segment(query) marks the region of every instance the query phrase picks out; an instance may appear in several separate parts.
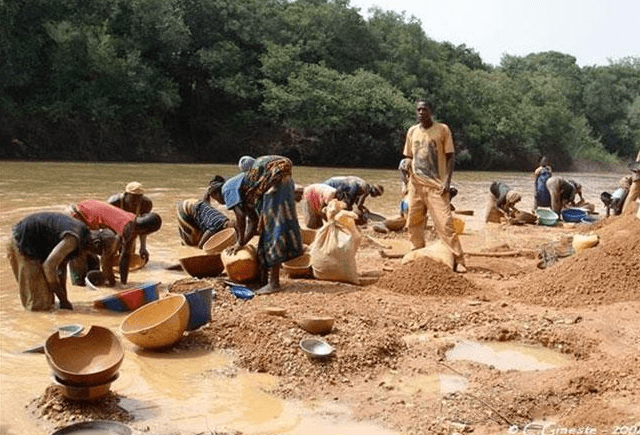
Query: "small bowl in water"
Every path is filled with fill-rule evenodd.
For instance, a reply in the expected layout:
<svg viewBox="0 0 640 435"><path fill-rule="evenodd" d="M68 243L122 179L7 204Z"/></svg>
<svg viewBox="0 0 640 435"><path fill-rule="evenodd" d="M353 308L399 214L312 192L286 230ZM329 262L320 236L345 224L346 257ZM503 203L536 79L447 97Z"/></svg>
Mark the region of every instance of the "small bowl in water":
<svg viewBox="0 0 640 435"><path fill-rule="evenodd" d="M72 424L61 428L50 434L53 435L84 435L93 434L97 435L101 434L108 435L131 435L132 431L129 427L122 423L116 421L100 420L91 420Z"/></svg>
<svg viewBox="0 0 640 435"><path fill-rule="evenodd" d="M333 354L334 348L324 340L315 338L308 338L300 341L299 345L302 351L312 358L325 358Z"/></svg>

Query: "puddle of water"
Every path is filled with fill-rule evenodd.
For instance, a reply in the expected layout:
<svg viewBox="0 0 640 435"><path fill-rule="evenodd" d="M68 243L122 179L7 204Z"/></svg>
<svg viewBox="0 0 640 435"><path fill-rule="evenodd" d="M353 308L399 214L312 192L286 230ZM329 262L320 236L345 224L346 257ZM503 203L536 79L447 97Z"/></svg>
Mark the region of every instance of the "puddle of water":
<svg viewBox="0 0 640 435"><path fill-rule="evenodd" d="M431 395L439 395L443 396L464 390L468 384L467 378L458 375L440 374L418 375L407 377L401 377L400 375L388 374L381 380L386 384L393 387L395 391L404 396L411 396L419 392Z"/></svg>
<svg viewBox="0 0 640 435"><path fill-rule="evenodd" d="M454 347L446 352L446 357L450 360L468 360L492 366L499 370L513 370L528 371L552 369L567 364L571 359L555 351L545 348L507 342L493 342L481 343L470 341L462 341L457 343Z"/></svg>

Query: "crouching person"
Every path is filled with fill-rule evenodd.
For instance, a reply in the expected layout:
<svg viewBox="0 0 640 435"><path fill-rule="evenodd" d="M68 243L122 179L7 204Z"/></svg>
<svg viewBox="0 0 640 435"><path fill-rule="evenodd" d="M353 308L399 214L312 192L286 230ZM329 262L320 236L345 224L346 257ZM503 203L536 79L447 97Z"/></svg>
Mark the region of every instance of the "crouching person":
<svg viewBox="0 0 640 435"><path fill-rule="evenodd" d="M68 262L89 252L99 255L106 251L113 250L116 238L103 238L98 231L91 231L84 223L65 214L52 212L41 212L27 216L12 227L12 238L7 248L7 255L15 277L19 285L20 297L23 306L32 311L45 311L53 309L55 304L55 296L59 301L59 306L63 309L74 309L67 297L66 280Z"/></svg>
<svg viewBox="0 0 640 435"><path fill-rule="evenodd" d="M71 216L83 222L92 230L109 229L117 234L119 241L119 256L114 261L118 262L120 278L122 285L127 283L131 257L135 248L135 241L136 237L153 233L161 229L162 221L158 213L150 212L138 217L134 214L121 209L105 202L93 200L86 200L71 206ZM114 281L111 276L107 276L107 281ZM108 274L112 271L102 270Z"/></svg>

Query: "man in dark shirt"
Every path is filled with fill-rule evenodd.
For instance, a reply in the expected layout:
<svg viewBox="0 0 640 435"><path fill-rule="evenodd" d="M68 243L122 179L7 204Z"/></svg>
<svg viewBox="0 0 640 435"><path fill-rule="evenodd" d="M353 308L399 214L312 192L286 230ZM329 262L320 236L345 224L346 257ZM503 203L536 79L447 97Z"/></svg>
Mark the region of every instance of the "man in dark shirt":
<svg viewBox="0 0 640 435"><path fill-rule="evenodd" d="M65 214L52 212L42 212L26 216L12 228L12 239L7 248L8 258L19 286L21 302L24 307L33 311L52 310L57 295L61 309L73 309L67 297L66 281L68 261L88 252L98 255L109 254L117 250L117 240L113 232L92 231L84 223Z"/></svg>

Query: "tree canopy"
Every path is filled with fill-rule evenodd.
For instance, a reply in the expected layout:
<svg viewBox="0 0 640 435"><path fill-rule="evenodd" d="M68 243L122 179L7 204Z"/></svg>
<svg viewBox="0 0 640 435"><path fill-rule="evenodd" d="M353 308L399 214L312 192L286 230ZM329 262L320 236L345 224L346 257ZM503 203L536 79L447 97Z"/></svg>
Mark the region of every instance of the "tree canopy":
<svg viewBox="0 0 640 435"><path fill-rule="evenodd" d="M431 40L416 18L377 8L366 19L345 0L59 0L0 0L0 159L26 159L233 162L239 155L276 153L290 156L296 164L371 167L397 167L407 127L415 122L415 100L420 96L433 102L436 119L449 125L455 137L458 168L529 170L542 155L549 157L557 169L571 169L576 157L608 162L634 158L640 147L640 58L627 58L602 66L579 67L572 55L555 52L533 53L523 57L505 55L497 68L486 64L472 48Z"/></svg>

